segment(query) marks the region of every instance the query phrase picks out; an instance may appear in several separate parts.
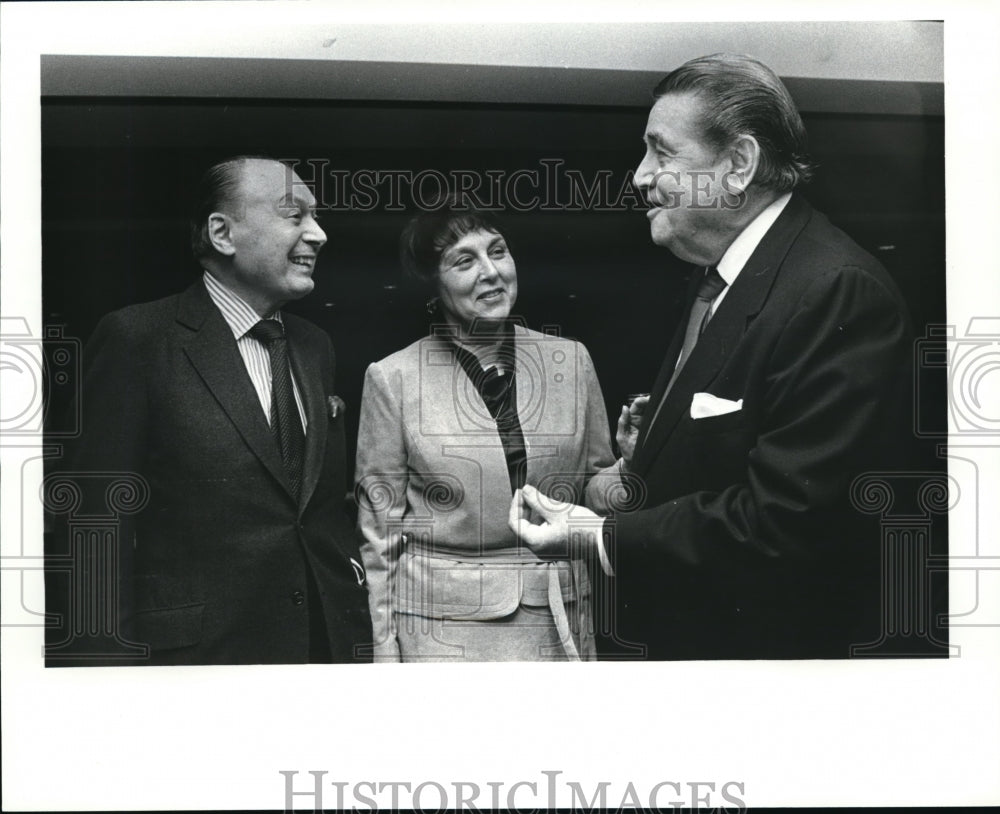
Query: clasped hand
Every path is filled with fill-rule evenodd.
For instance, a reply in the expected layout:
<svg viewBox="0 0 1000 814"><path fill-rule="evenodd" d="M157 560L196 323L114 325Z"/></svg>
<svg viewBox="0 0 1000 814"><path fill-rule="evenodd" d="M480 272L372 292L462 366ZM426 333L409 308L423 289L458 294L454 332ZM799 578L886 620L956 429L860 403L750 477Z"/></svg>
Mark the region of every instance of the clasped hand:
<svg viewBox="0 0 1000 814"><path fill-rule="evenodd" d="M526 485L514 493L509 512L509 526L520 539L538 556L544 558L563 559L581 557L585 553L579 549L594 549L603 524L603 518L584 507L552 499L541 493L533 486ZM533 518L540 518L540 522L533 522Z"/></svg>

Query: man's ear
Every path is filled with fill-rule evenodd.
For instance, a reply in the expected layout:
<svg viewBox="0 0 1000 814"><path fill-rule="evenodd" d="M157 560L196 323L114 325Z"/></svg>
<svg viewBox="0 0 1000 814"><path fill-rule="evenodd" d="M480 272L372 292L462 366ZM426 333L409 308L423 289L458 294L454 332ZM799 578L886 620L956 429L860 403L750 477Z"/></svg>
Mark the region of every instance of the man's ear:
<svg viewBox="0 0 1000 814"><path fill-rule="evenodd" d="M727 181L728 189L734 193L739 194L745 192L752 182L760 164L760 147L755 137L748 135L739 135L730 148L729 155L732 165Z"/></svg>
<svg viewBox="0 0 1000 814"><path fill-rule="evenodd" d="M208 237L216 251L225 256L231 256L235 254L235 247L232 236L232 218L228 215L214 211L208 217Z"/></svg>

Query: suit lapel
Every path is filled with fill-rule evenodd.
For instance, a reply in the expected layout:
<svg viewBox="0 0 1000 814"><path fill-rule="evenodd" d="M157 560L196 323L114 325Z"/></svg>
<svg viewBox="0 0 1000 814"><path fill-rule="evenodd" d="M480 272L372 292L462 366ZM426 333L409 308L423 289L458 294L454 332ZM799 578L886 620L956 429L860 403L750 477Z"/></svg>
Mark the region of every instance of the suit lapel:
<svg viewBox="0 0 1000 814"><path fill-rule="evenodd" d="M183 349L200 376L235 426L247 445L271 474L291 494L277 445L261 408L259 399L247 372L232 332L208 295L203 283L199 280L181 295L178 307L177 321L195 332Z"/></svg>
<svg viewBox="0 0 1000 814"><path fill-rule="evenodd" d="M791 245L809 219L812 210L803 198L794 195L758 245L719 306L666 397L656 421L648 430L648 436L640 438L636 469L642 473L671 434L690 404L694 393L704 391L712 383L766 300L778 270ZM679 353L690 307L695 295L690 292L689 304L664 366L671 369ZM662 370L657 382L661 395L666 386Z"/></svg>
<svg viewBox="0 0 1000 814"><path fill-rule="evenodd" d="M323 386L323 373L321 369L321 357L318 351L311 352L297 322L286 317L284 321L292 370L302 399L307 421L305 458L303 467L301 507L307 506L319 479L326 447L328 428L326 404Z"/></svg>

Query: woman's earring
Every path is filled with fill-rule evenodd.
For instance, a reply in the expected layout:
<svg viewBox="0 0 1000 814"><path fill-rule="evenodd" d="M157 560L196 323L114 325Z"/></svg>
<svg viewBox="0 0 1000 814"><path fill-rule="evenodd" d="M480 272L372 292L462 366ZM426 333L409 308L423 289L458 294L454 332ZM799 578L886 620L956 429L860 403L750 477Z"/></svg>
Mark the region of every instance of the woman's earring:
<svg viewBox="0 0 1000 814"><path fill-rule="evenodd" d="M436 313L438 308L439 298L437 297L431 297L425 304L425 309L427 314L432 315Z"/></svg>

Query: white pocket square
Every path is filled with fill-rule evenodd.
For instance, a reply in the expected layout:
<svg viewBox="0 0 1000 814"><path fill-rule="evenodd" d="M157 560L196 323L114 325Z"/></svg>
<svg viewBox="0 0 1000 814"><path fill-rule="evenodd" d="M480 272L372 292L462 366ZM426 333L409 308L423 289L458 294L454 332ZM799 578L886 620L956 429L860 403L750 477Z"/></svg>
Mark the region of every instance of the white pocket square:
<svg viewBox="0 0 1000 814"><path fill-rule="evenodd" d="M743 399L734 401L717 397L709 393L698 392L693 395L690 410L691 419L699 419L724 415L742 410Z"/></svg>

